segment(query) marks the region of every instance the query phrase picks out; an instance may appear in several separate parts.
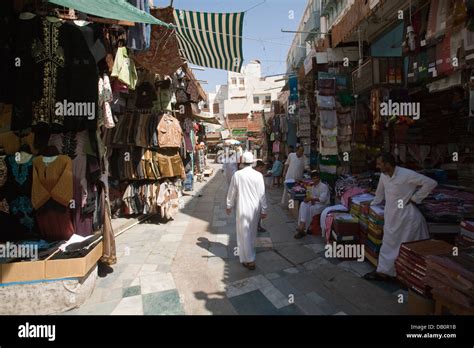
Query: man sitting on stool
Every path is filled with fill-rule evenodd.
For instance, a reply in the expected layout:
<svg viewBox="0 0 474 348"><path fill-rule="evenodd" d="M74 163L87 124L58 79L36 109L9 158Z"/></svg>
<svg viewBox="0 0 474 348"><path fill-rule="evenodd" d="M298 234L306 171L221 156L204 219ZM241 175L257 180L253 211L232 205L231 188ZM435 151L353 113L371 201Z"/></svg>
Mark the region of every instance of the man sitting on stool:
<svg viewBox="0 0 474 348"><path fill-rule="evenodd" d="M311 176L313 183L310 194L310 197L307 196L301 204L299 208L299 214L298 221L299 225L297 229L297 233L295 234L294 238L299 239L305 236L307 230L311 224L312 220L315 215L321 214L324 209L329 205L330 200L330 196L329 189L327 185L321 182L320 175L318 171L312 171Z"/></svg>

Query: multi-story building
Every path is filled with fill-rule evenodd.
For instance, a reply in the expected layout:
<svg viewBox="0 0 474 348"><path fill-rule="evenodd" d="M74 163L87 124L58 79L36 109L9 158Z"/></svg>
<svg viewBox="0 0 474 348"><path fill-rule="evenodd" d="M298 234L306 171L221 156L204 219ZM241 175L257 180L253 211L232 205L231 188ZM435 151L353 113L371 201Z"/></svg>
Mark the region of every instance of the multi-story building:
<svg viewBox="0 0 474 348"><path fill-rule="evenodd" d="M296 72L299 67L303 64L304 60L313 47L313 41L314 39L320 31L320 18L321 0L309 0L299 24L290 49L287 56L287 72L288 74Z"/></svg>
<svg viewBox="0 0 474 348"><path fill-rule="evenodd" d="M245 114L249 115L253 112L257 112L261 111L268 112L271 110L271 101L277 99L278 93L285 84L282 76L263 77L261 71L261 64L259 60L254 60L242 68L242 73L229 72L228 77L227 94L227 98L224 102L224 116L235 114Z"/></svg>

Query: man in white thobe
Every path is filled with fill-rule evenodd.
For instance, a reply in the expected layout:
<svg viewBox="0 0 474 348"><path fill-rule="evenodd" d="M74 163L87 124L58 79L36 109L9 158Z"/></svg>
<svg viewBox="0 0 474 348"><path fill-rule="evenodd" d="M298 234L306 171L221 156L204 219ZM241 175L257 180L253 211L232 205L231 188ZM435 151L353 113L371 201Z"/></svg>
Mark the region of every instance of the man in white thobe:
<svg viewBox="0 0 474 348"><path fill-rule="evenodd" d="M285 177L285 181L290 179L295 180L300 180L303 178L304 170L308 168L306 162L306 158L304 154L304 146L299 146L296 151L297 152L290 153L285 164L283 175ZM287 204L287 199L288 191L285 184L282 198L281 202L282 206Z"/></svg>
<svg viewBox="0 0 474 348"><path fill-rule="evenodd" d="M230 215L233 207L236 206L236 227L238 251L240 262L246 267L251 270L255 270L255 244L258 225L260 218L266 218L267 212L267 206L264 181L262 174L252 168L252 164L254 160L253 154L249 152L245 152L242 157L244 168L238 171L233 175L227 195L227 214Z"/></svg>
<svg viewBox="0 0 474 348"><path fill-rule="evenodd" d="M304 201L300 205L299 210L298 225L297 232L294 237L297 239L299 239L305 236L307 230L311 224L313 217L318 214L321 214L324 209L329 205L330 200L330 196L329 189L327 185L321 182L320 175L318 171L312 171L311 176L313 181L313 185L310 190L310 197L306 197Z"/></svg>
<svg viewBox="0 0 474 348"><path fill-rule="evenodd" d="M234 151L230 151L229 153L224 156L223 168L226 179L228 185L230 185L231 180L234 173L238 170L238 166L236 157L236 153Z"/></svg>
<svg viewBox="0 0 474 348"><path fill-rule="evenodd" d="M385 280L396 275L394 263L398 256L400 247L402 243L430 238L426 221L419 210L415 205L421 203L437 185L436 181L409 169L396 166L394 157L389 153L384 153L377 158L377 167L382 172L376 192L376 196L371 205L379 204L385 199L384 218L384 233L378 261L378 266L376 271L366 274L364 278L370 280Z"/></svg>

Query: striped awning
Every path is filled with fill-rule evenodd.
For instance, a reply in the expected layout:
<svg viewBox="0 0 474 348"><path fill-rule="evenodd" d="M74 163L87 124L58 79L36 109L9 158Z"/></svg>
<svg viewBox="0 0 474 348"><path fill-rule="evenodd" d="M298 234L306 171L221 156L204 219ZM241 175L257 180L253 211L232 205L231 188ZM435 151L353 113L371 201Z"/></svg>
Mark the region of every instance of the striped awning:
<svg viewBox="0 0 474 348"><path fill-rule="evenodd" d="M177 27L176 29L181 53L190 63L200 66L237 72L240 72L243 62L242 41L243 23L244 13L211 13L179 10L175 9L174 14Z"/></svg>

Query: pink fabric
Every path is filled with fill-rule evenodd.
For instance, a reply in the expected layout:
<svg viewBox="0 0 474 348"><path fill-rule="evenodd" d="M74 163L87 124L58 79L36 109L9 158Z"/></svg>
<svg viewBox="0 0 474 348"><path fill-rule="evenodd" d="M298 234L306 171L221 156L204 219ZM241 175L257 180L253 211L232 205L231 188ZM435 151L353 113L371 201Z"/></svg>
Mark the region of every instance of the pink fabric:
<svg viewBox="0 0 474 348"><path fill-rule="evenodd" d="M279 153L280 151L280 141L276 140L275 142L274 140L273 147L273 153Z"/></svg>
<svg viewBox="0 0 474 348"><path fill-rule="evenodd" d="M333 223L335 216L336 215L329 213L331 214L328 214L325 221L326 225L325 231L326 241L327 242L329 243L331 231L331 227Z"/></svg>
<svg viewBox="0 0 474 348"><path fill-rule="evenodd" d="M363 189L358 187L353 187L344 192L342 198L341 197L341 202L346 208L350 208L348 207L349 203L349 199L353 196L367 192L367 189Z"/></svg>

